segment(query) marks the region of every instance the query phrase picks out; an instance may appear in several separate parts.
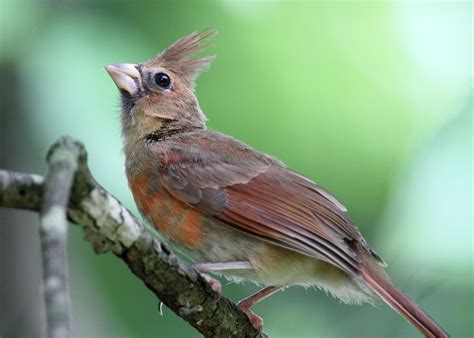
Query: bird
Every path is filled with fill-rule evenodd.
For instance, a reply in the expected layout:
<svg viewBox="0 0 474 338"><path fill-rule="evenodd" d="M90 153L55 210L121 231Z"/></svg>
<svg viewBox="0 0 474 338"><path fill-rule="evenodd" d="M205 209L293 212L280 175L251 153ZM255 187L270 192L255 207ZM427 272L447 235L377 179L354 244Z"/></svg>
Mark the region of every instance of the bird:
<svg viewBox="0 0 474 338"><path fill-rule="evenodd" d="M246 314L254 327L262 329L263 320L251 311L251 307L279 290L292 285L315 286L326 291L346 303L375 303L380 298L407 320L426 337L449 337L448 333L417 305L392 284L385 270L385 262L368 244L354 223L348 218L345 206L329 192L308 178L286 166L283 162L232 137L206 128L206 117L201 109L195 93L196 80L201 72L208 69L214 58L212 54L202 55L215 33L214 28L185 35L147 62L114 64L104 66L120 91L120 115L126 176L137 207L142 215L163 237L191 259L199 273L216 272L234 280L250 280L265 286L261 290L238 303L238 307Z"/></svg>

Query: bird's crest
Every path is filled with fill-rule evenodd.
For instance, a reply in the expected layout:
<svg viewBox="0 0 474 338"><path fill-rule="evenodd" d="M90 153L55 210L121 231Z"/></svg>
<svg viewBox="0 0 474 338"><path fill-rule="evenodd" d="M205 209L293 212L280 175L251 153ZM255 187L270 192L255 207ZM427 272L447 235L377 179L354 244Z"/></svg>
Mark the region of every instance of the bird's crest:
<svg viewBox="0 0 474 338"><path fill-rule="evenodd" d="M170 70L185 80L189 85L194 86L194 82L199 73L207 68L214 58L214 55L198 56L195 54L209 47L209 44L203 43L209 38L215 35L215 30L210 28L200 32L195 32L183 37L174 43L151 60L146 63L146 66L153 67L159 66Z"/></svg>

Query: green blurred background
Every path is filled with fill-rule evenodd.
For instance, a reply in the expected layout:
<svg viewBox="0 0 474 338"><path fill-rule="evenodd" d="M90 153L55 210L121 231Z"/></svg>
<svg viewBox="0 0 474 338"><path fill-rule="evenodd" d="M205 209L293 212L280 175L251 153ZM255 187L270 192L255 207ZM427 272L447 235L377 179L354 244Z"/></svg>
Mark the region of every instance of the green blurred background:
<svg viewBox="0 0 474 338"><path fill-rule="evenodd" d="M62 134L70 134L86 143L91 170L100 183L136 213L124 174L118 115L118 91L102 66L112 63L145 61L183 35L212 26L219 32L211 52L218 54L214 66L198 80L197 93L211 128L223 131L279 158L333 192L349 208L349 214L372 245L387 261L392 279L455 337L473 337L472 128L472 10L470 2L352 2L229 1L202 2L62 1L24 1L0 0L0 167L45 174L44 157L49 145ZM160 317L155 297L113 255L95 256L78 227L71 226L69 247L74 337L199 337L196 332L167 309ZM386 306L347 306L321 292L293 286L256 306L255 311L265 318L265 330L273 337L417 337L417 332ZM39 337L45 335L36 215L23 212L0 209L0 337ZM235 301L257 290L252 284L234 285L224 283L223 293Z"/></svg>

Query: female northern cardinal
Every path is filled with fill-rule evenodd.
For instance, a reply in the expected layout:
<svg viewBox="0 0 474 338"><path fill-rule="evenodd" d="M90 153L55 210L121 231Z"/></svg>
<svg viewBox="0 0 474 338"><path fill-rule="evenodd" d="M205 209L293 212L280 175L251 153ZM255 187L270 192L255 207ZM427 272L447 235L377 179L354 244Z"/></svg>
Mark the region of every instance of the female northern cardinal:
<svg viewBox="0 0 474 338"><path fill-rule="evenodd" d="M376 294L414 325L427 337L448 337L447 333L406 296L392 285L383 269L383 261L368 245L356 227L345 215L346 209L335 197L307 178L289 169L280 161L256 150L231 137L206 129L206 120L194 92L194 83L199 73L211 63L212 56L198 57L192 55L203 48L202 41L213 34L212 29L183 37L150 61L140 64L121 64L105 66L121 93L122 106L121 117L127 177L136 203L144 217L167 238L179 247L196 262L199 272L220 271L226 275L253 280L268 286L259 292L240 302L239 307L248 315L254 326L261 328L262 320L250 311L251 306L280 289L293 284L314 285L326 290L343 301L350 303L373 302Z"/></svg>

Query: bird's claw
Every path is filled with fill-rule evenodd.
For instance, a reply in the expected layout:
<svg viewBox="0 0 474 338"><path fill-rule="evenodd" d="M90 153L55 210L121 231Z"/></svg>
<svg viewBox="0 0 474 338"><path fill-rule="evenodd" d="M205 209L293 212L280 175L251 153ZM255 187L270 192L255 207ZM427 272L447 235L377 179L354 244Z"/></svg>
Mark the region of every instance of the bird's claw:
<svg viewBox="0 0 474 338"><path fill-rule="evenodd" d="M252 304L248 304L245 300L241 301L237 304L237 305L240 310L246 314L250 321L253 327L260 332L262 332L263 324L263 319L251 311L250 308Z"/></svg>
<svg viewBox="0 0 474 338"><path fill-rule="evenodd" d="M203 278L208 282L214 292L218 293L220 296L221 292L221 285L220 281L216 279L205 273L200 273Z"/></svg>
<svg viewBox="0 0 474 338"><path fill-rule="evenodd" d="M164 303L161 301L159 301L158 306L158 310L160 315L163 316L163 307Z"/></svg>

